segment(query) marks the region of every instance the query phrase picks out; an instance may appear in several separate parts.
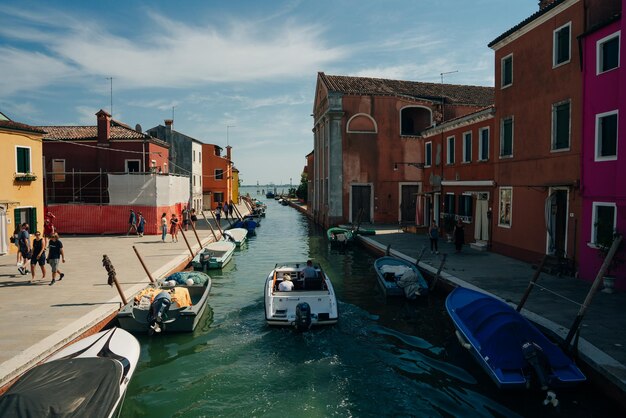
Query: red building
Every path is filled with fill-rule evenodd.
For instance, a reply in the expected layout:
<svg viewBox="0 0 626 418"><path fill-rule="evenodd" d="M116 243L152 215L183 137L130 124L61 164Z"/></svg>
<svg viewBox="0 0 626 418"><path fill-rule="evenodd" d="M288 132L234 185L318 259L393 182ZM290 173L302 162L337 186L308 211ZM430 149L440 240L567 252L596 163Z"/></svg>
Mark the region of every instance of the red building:
<svg viewBox="0 0 626 418"><path fill-rule="evenodd" d="M202 163L203 183L203 209L212 210L217 207L218 202L230 202L233 198L233 190L232 186L233 178L233 167L231 157L231 151L232 147L226 146L226 156L221 155L223 150L220 146L211 144L202 144L202 148L203 158Z"/></svg>
<svg viewBox="0 0 626 418"><path fill-rule="evenodd" d="M493 88L341 76L332 76L319 72L313 109L314 123L314 149L312 187L312 196L309 208L315 220L325 226L360 220L364 222L414 224L424 224L417 210L417 196L423 192L423 177L421 168L424 162L423 132L438 121L451 119L475 112L493 103Z"/></svg>
<svg viewBox="0 0 626 418"><path fill-rule="evenodd" d="M494 150L492 138L494 127L494 105L460 117L455 118L428 129L422 133L425 157L424 174L425 182L422 196L417 205L423 212L423 223L427 226L433 219L446 234L451 234L455 223L460 219L465 223L465 243L470 243L478 249L486 249L490 240L492 228L492 211L494 195Z"/></svg>

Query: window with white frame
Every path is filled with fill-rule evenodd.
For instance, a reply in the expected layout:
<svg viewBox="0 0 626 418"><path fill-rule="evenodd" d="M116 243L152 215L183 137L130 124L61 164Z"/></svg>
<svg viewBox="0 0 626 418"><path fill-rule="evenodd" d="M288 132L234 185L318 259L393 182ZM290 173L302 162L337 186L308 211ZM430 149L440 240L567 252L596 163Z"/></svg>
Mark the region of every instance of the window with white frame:
<svg viewBox="0 0 626 418"><path fill-rule="evenodd" d="M16 173L22 174L31 173L31 151L30 147L26 147L16 146Z"/></svg>
<svg viewBox="0 0 626 418"><path fill-rule="evenodd" d="M595 246L606 246L612 242L616 227L616 220L617 212L615 203L599 202L593 202L592 207L592 217L591 244Z"/></svg>
<svg viewBox="0 0 626 418"><path fill-rule="evenodd" d="M489 141L490 131L489 127L483 127L485 128L480 128L479 133L479 161L485 161L489 159Z"/></svg>
<svg viewBox="0 0 626 418"><path fill-rule="evenodd" d="M596 115L595 161L610 160L615 160L617 157L618 119L618 110L612 111Z"/></svg>
<svg viewBox="0 0 626 418"><path fill-rule="evenodd" d="M136 159L128 160L129 159L125 160L125 172L129 173L134 172L140 172L140 165L141 161L139 160L134 160Z"/></svg>
<svg viewBox="0 0 626 418"><path fill-rule="evenodd" d="M470 132L465 132L463 135L463 163L467 163L471 162L472 158L472 133Z"/></svg>
<svg viewBox="0 0 626 418"><path fill-rule="evenodd" d="M223 180L223 169L215 169L215 180Z"/></svg>
<svg viewBox="0 0 626 418"><path fill-rule="evenodd" d="M597 63L597 74L599 74L619 67L620 43L621 31L617 32L597 41L596 45Z"/></svg>
<svg viewBox="0 0 626 418"><path fill-rule="evenodd" d="M455 196L454 193L446 193L446 194L444 198L445 209L445 213L453 215L456 214Z"/></svg>
<svg viewBox="0 0 626 418"><path fill-rule="evenodd" d="M555 67L566 63L570 61L571 53L571 22L569 22L553 31L553 66Z"/></svg>
<svg viewBox="0 0 626 418"><path fill-rule="evenodd" d="M512 218L512 187L501 187L499 190L499 208L498 225L504 227L510 227Z"/></svg>
<svg viewBox="0 0 626 418"><path fill-rule="evenodd" d="M452 136L447 138L447 145L446 162L449 166L455 163L455 138L456 137Z"/></svg>
<svg viewBox="0 0 626 418"><path fill-rule="evenodd" d="M513 154L513 144L514 122L513 117L509 117L501 119L500 149L500 157L511 157Z"/></svg>
<svg viewBox="0 0 626 418"><path fill-rule="evenodd" d="M65 182L65 159L53 159L52 162L52 170L53 174L52 179L53 182Z"/></svg>
<svg viewBox="0 0 626 418"><path fill-rule="evenodd" d="M513 55L511 54L501 59L501 89L512 85L513 79Z"/></svg>
<svg viewBox="0 0 626 418"><path fill-rule="evenodd" d="M570 101L568 100L563 102L557 103L552 105L552 150L558 150L569 149L570 145L570 122L571 116L570 107Z"/></svg>
<svg viewBox="0 0 626 418"><path fill-rule="evenodd" d="M432 142L426 142L425 145L425 167L430 167L432 164Z"/></svg>

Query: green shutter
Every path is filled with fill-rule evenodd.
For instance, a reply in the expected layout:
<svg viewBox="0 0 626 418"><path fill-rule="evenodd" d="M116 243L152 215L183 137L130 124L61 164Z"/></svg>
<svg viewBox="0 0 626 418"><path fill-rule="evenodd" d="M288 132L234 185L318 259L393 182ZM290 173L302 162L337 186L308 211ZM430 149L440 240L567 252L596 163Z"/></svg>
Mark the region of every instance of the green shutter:
<svg viewBox="0 0 626 418"><path fill-rule="evenodd" d="M21 213L19 209L14 209L14 220L15 224L14 229L18 227L21 223Z"/></svg>
<svg viewBox="0 0 626 418"><path fill-rule="evenodd" d="M30 209L29 213L30 223L29 221L30 231L34 234L37 230L37 209L38 208L34 207Z"/></svg>

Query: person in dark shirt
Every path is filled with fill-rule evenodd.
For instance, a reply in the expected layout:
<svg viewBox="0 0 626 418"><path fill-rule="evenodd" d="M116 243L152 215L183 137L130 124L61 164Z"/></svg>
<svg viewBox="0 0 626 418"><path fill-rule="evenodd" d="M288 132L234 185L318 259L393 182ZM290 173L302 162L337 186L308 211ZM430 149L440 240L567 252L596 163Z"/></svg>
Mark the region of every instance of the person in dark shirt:
<svg viewBox="0 0 626 418"><path fill-rule="evenodd" d="M57 233L54 233L51 238L49 245L48 263L50 264L52 273L52 279L49 285L53 285L56 281L56 276L58 272L60 281L64 278L64 274L58 269L59 261L65 262L65 258L64 254L63 245L59 239Z"/></svg>
<svg viewBox="0 0 626 418"><path fill-rule="evenodd" d="M18 237L19 246L18 244L20 254L21 254L23 262L23 266L18 266L18 271L23 275L28 274L27 264L30 259L32 255L31 250L31 246L29 230L29 226L27 223L23 223L20 230Z"/></svg>
<svg viewBox="0 0 626 418"><path fill-rule="evenodd" d="M135 234L137 234L138 236L137 225L137 218L135 213L134 210L130 209L129 222L128 220L129 226L129 228L126 235L129 235L132 229L133 230L134 228Z"/></svg>
<svg viewBox="0 0 626 418"><path fill-rule="evenodd" d="M31 267L31 283L33 283L35 279L35 271L38 263L42 272L42 280L46 280L46 270L45 266L46 260L45 252L47 244L46 236L42 237L40 231L35 231L35 238L32 243L32 256L30 261Z"/></svg>

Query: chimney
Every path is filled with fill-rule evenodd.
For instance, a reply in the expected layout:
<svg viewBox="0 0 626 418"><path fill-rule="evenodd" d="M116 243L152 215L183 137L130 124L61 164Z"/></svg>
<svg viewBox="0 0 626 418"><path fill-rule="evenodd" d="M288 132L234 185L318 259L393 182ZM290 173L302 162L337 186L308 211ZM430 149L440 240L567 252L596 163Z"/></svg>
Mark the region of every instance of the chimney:
<svg viewBox="0 0 626 418"><path fill-rule="evenodd" d="M232 161L231 158L231 151L232 147L230 146L226 146L226 158L229 162Z"/></svg>
<svg viewBox="0 0 626 418"><path fill-rule="evenodd" d="M111 128L111 115L104 110L100 110L100 111L96 113L97 119L97 136L99 144L107 144L110 138Z"/></svg>
<svg viewBox="0 0 626 418"><path fill-rule="evenodd" d="M539 0L539 10L541 10L548 6L556 0Z"/></svg>
<svg viewBox="0 0 626 418"><path fill-rule="evenodd" d="M165 119L164 122L167 129L170 130L172 129L173 121L173 119Z"/></svg>

